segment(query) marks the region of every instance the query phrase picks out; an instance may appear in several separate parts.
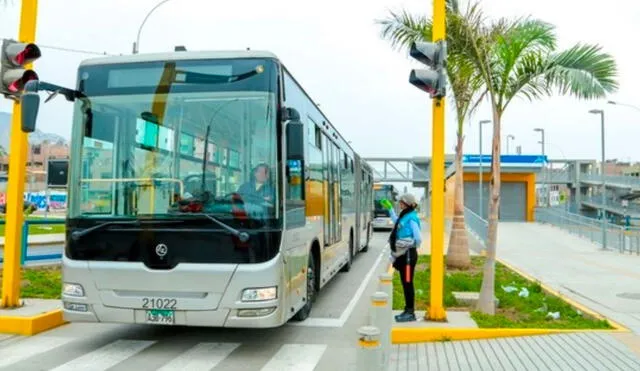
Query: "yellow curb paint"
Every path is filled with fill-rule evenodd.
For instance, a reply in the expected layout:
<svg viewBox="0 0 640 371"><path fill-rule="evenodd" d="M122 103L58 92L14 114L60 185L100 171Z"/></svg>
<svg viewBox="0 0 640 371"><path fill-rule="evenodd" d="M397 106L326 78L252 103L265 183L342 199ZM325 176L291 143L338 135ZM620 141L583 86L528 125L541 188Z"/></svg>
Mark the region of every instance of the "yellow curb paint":
<svg viewBox="0 0 640 371"><path fill-rule="evenodd" d="M370 341L364 340L359 340L359 343L360 347L366 348L370 348L379 346L379 341L375 340Z"/></svg>
<svg viewBox="0 0 640 371"><path fill-rule="evenodd" d="M392 328L391 337L393 344L404 344L426 342L472 340L540 335L546 335L566 333L595 332L616 333L616 330L586 330L578 329L574 330L562 329L519 328L511 328L499 329L493 328L489 329L481 328L396 328Z"/></svg>
<svg viewBox="0 0 640 371"><path fill-rule="evenodd" d="M30 336L62 325L65 323L63 317L62 310L56 310L31 317L22 317L0 316L0 333L5 333Z"/></svg>
<svg viewBox="0 0 640 371"><path fill-rule="evenodd" d="M600 320L605 320L616 330L623 332L629 332L630 330L618 323L591 309L571 299L554 289L541 282L535 278L505 262L502 259L496 258L496 261L530 281L532 282L539 283L542 289L549 294L556 296L570 305Z"/></svg>

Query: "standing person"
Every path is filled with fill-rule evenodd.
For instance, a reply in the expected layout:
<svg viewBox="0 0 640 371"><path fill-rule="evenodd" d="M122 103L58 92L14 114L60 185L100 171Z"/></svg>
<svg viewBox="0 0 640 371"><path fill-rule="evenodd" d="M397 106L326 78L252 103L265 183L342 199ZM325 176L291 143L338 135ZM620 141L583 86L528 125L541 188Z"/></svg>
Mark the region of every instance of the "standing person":
<svg viewBox="0 0 640 371"><path fill-rule="evenodd" d="M420 220L416 211L417 203L415 197L410 194L404 194L400 199L399 203L401 211L399 217L393 209L393 204L387 200L382 201L383 206L389 210L390 216L394 222L394 227L389 238L389 243L391 250L391 258L393 262L393 267L399 271L401 278L405 300L405 307L404 312L394 317L397 322L407 322L416 320L415 309L414 272L418 257L417 248L422 241Z"/></svg>

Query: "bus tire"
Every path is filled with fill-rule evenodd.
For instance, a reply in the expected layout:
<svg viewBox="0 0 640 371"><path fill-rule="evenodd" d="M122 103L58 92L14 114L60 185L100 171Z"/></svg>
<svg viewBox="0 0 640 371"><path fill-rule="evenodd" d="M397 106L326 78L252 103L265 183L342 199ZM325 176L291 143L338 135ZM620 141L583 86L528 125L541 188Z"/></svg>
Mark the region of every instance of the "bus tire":
<svg viewBox="0 0 640 371"><path fill-rule="evenodd" d="M363 247L361 251L363 252L367 252L369 250L369 246L371 237L371 225L369 224L367 228L366 243L364 247Z"/></svg>
<svg viewBox="0 0 640 371"><path fill-rule="evenodd" d="M303 321L308 318L311 312L316 296L316 269L315 260L311 251L310 250L308 259L307 276L307 283L306 298L305 305L294 315L293 319L296 321Z"/></svg>
<svg viewBox="0 0 640 371"><path fill-rule="evenodd" d="M353 263L353 259L355 254L354 252L353 233L354 232L350 232L349 243L348 242L349 249L348 260L346 264L341 268L341 272L345 272L345 273L350 271Z"/></svg>

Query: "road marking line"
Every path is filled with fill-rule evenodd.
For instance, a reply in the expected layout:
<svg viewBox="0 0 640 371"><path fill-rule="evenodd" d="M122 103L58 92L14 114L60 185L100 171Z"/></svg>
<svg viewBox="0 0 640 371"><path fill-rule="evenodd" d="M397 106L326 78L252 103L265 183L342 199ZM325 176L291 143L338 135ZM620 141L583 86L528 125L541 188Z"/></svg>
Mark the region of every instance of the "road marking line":
<svg viewBox="0 0 640 371"><path fill-rule="evenodd" d="M313 371L324 353L326 351L327 345L323 344L284 344L279 350L261 370L262 371Z"/></svg>
<svg viewBox="0 0 640 371"><path fill-rule="evenodd" d="M200 343L183 353L161 368L157 371L183 370L184 371L203 371L210 370L216 366L231 354L237 348L242 344L239 343Z"/></svg>
<svg viewBox="0 0 640 371"><path fill-rule="evenodd" d="M6 347L0 348L0 367L4 367L24 360L29 358L49 351L66 344L75 339L71 338L42 336L40 337L34 337L14 343Z"/></svg>
<svg viewBox="0 0 640 371"><path fill-rule="evenodd" d="M374 272L377 270L384 255L384 251L382 251L360 285L354 296L345 309L339 319L340 323L341 323L340 327L342 327L346 322L354 309L359 300L363 294L372 277Z"/></svg>
<svg viewBox="0 0 640 371"><path fill-rule="evenodd" d="M372 277L373 274L378 267L384 255L384 250L374 263L372 267L366 275L355 294L339 318L309 318L302 322L291 322L287 324L291 326L306 327L323 327L336 328L343 327L363 294Z"/></svg>
<svg viewBox="0 0 640 371"><path fill-rule="evenodd" d="M157 341L125 340L118 340L109 344L55 368L51 371L89 370L96 371L106 370L125 360L147 348Z"/></svg>

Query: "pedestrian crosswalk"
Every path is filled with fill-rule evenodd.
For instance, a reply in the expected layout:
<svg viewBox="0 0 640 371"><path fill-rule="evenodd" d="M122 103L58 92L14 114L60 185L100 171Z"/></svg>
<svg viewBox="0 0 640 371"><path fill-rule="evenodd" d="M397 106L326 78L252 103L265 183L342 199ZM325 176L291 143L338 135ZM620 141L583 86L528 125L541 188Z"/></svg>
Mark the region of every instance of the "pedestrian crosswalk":
<svg viewBox="0 0 640 371"><path fill-rule="evenodd" d="M202 371L209 370L306 371L318 370L317 365L327 352L327 344L283 344L279 346L266 345L265 349L256 349L255 344L246 344L231 342L196 342L184 347L184 340L173 343L171 339L148 340L128 339L117 339L98 346L83 354L78 354L78 349L86 349L87 344L86 340L69 337L51 336L42 335L15 340L5 345L0 344L0 370L10 370L95 371L123 369L171 371L176 370ZM229 360L235 351L242 353L234 360Z"/></svg>

